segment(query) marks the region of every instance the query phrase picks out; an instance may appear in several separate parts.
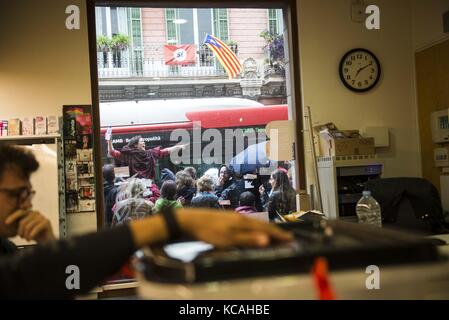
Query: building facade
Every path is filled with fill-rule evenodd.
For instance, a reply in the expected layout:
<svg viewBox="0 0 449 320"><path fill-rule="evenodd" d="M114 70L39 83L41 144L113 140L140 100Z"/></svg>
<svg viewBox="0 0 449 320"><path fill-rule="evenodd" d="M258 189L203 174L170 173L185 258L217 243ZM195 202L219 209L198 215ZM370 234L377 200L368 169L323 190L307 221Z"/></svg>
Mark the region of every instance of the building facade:
<svg viewBox="0 0 449 320"><path fill-rule="evenodd" d="M96 12L96 22L98 53L98 66L100 101L136 100L170 98L231 96L251 98L268 104L285 103L285 78L283 72L276 72L272 67L267 39L260 35L264 31L271 35L282 36L283 22L281 9L210 9L97 7ZM226 72L207 46L202 44L206 34L212 34L229 45L243 65L243 72L236 79L228 79ZM167 65L164 59L164 45L193 45L195 52L195 62L188 65Z"/></svg>

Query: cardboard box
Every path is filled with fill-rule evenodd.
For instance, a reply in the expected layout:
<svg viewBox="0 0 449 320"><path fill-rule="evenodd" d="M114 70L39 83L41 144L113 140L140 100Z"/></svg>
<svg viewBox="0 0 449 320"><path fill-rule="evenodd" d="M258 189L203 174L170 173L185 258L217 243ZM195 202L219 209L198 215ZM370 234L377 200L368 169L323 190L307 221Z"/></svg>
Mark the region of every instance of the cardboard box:
<svg viewBox="0 0 449 320"><path fill-rule="evenodd" d="M79 200L78 206L78 210L81 212L88 212L95 211L95 200Z"/></svg>
<svg viewBox="0 0 449 320"><path fill-rule="evenodd" d="M47 133L47 121L46 117L42 116L36 116L35 119L35 134L38 135L46 135Z"/></svg>
<svg viewBox="0 0 449 320"><path fill-rule="evenodd" d="M21 135L21 123L20 119L10 119L9 122L9 128L8 135L11 136L17 136Z"/></svg>
<svg viewBox="0 0 449 320"><path fill-rule="evenodd" d="M48 116L47 119L47 133L50 134L55 134L59 133L59 120L57 116Z"/></svg>
<svg viewBox="0 0 449 320"><path fill-rule="evenodd" d="M388 147L390 146L389 135L389 129L386 127L366 127L364 132L364 136L367 137L373 137L375 141L375 147Z"/></svg>
<svg viewBox="0 0 449 320"><path fill-rule="evenodd" d="M332 156L355 155L364 155L375 154L374 138L363 138L360 134L358 130L339 130L332 124L327 124L314 127L315 131L318 135L319 139L319 148L321 156Z"/></svg>
<svg viewBox="0 0 449 320"><path fill-rule="evenodd" d="M114 168L114 172L116 177L125 178L126 178L130 177L130 173L128 165L123 167L116 167Z"/></svg>
<svg viewBox="0 0 449 320"><path fill-rule="evenodd" d="M28 117L22 119L22 135L29 136L31 136L35 134L35 123L34 118Z"/></svg>
<svg viewBox="0 0 449 320"><path fill-rule="evenodd" d="M6 120L0 120L0 136L7 136L8 134L8 121Z"/></svg>
<svg viewBox="0 0 449 320"><path fill-rule="evenodd" d="M93 160L92 157L92 149L83 150L77 149L77 161L82 162L88 162Z"/></svg>

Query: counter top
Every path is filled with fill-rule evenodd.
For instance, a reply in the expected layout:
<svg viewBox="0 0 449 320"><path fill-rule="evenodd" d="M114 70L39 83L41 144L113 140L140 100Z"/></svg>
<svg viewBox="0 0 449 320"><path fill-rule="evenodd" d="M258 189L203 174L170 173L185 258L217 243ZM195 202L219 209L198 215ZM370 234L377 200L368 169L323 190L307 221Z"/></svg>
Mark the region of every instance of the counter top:
<svg viewBox="0 0 449 320"><path fill-rule="evenodd" d="M449 259L440 262L421 264L406 264L384 267L380 268L380 289L367 289L365 283L371 274L366 272L366 268L334 272L330 271L330 281L337 299L449 299ZM210 282L203 284L168 284L149 282L144 279L142 275L138 274L137 278L140 284L137 290L140 297L144 299L158 299L221 300L276 300L317 299L317 294L311 275L306 274L275 276L238 280ZM443 256L449 257L449 245L439 246L439 250ZM448 242L449 242L449 235L431 236Z"/></svg>

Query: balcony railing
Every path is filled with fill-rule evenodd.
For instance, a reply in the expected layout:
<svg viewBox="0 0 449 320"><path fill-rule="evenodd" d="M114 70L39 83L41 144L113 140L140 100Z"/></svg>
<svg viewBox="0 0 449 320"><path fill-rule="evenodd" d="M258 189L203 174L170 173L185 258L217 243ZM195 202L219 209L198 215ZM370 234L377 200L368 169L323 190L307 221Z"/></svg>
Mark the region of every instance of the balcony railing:
<svg viewBox="0 0 449 320"><path fill-rule="evenodd" d="M206 47L201 47L196 54L196 65L165 65L163 58L152 58L144 57L143 51L134 51L133 55L129 51L113 52L97 52L98 77L102 79L111 78L166 78L189 77L226 77L226 72L216 59L211 51Z"/></svg>

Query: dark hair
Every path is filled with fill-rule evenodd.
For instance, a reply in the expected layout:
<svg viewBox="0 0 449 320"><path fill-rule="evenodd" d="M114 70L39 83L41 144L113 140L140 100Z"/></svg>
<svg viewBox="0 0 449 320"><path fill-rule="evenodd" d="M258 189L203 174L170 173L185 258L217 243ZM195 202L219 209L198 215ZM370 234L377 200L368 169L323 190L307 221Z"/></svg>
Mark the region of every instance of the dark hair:
<svg viewBox="0 0 449 320"><path fill-rule="evenodd" d="M220 174L220 172L223 167L226 168L226 171L230 178L233 178L234 176L234 171L232 166L222 165L219 167L219 171L218 174Z"/></svg>
<svg viewBox="0 0 449 320"><path fill-rule="evenodd" d="M168 200L175 200L176 192L177 192L176 187L176 183L173 181L166 181L162 184L161 189L161 197Z"/></svg>
<svg viewBox="0 0 449 320"><path fill-rule="evenodd" d="M115 179L114 165L110 164L107 164L103 166L103 176L104 180L108 182L109 183L113 183Z"/></svg>
<svg viewBox="0 0 449 320"><path fill-rule="evenodd" d="M240 198L239 200L240 206L255 206L255 195L251 192L249 191L245 191L247 192L243 192L240 196Z"/></svg>
<svg viewBox="0 0 449 320"><path fill-rule="evenodd" d="M136 148L137 144L138 144L140 139L142 139L142 136L138 135L140 136L135 136L130 139L127 146L130 148Z"/></svg>
<svg viewBox="0 0 449 320"><path fill-rule="evenodd" d="M271 175L275 182L275 189L278 190L285 190L292 189L291 185L290 187L290 182L288 176L284 170L282 169L278 169L273 172L272 173Z"/></svg>
<svg viewBox="0 0 449 320"><path fill-rule="evenodd" d="M166 181L170 181L168 180L174 181L176 180L176 176L175 175L170 169L166 168L163 168L161 172L161 183L165 182Z"/></svg>
<svg viewBox="0 0 449 320"><path fill-rule="evenodd" d="M188 173L192 178L192 179L196 180L197 176L197 172L195 168L193 167L187 167L183 169L185 170L184 171Z"/></svg>
<svg viewBox="0 0 449 320"><path fill-rule="evenodd" d="M291 187L290 182L288 176L285 172L284 169L276 169L271 175L275 182L274 190L272 191L277 191L280 193L281 199L280 204L279 202L280 208L278 209L282 212L285 212L289 202L289 194L291 197L291 195L296 193L292 186Z"/></svg>
<svg viewBox="0 0 449 320"><path fill-rule="evenodd" d="M12 168L17 168L20 176L25 179L29 179L30 175L34 172L39 168L39 164L36 159L32 152L25 149L21 147L17 147L5 144L0 143L0 181L3 177L3 175L6 170Z"/></svg>

